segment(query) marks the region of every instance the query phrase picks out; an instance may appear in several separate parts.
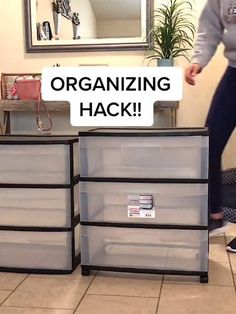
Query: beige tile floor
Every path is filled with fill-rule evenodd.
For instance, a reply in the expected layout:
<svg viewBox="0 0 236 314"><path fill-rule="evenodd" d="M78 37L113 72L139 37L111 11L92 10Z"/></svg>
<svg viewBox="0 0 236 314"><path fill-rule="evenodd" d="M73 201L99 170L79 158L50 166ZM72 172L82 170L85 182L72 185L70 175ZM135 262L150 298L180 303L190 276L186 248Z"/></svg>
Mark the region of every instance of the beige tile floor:
<svg viewBox="0 0 236 314"><path fill-rule="evenodd" d="M225 235L219 236L210 240L209 272L209 284L201 284L197 277L168 276L120 273L97 272L88 277L81 277L79 266L72 275L39 275L0 273L0 314L120 314L236 314L236 254L227 254L224 244L236 235L236 225L230 225L229 229Z"/></svg>

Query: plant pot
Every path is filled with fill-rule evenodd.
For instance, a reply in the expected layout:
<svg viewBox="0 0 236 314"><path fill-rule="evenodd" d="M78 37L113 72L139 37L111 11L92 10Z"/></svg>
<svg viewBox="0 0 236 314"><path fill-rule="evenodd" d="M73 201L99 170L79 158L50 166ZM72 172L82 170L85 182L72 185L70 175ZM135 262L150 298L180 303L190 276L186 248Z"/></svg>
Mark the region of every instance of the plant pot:
<svg viewBox="0 0 236 314"><path fill-rule="evenodd" d="M172 59L157 59L157 65L160 66L166 66L164 67L169 66L174 66L174 60Z"/></svg>

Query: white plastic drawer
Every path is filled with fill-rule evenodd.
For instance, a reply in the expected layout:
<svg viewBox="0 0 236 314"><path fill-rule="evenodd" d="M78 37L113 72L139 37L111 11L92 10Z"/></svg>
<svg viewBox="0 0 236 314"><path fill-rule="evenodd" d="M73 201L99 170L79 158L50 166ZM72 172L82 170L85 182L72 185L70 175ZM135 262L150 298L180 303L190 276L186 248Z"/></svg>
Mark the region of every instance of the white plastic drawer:
<svg viewBox="0 0 236 314"><path fill-rule="evenodd" d="M0 267L26 268L41 269L53 269L70 270L72 267L72 236L70 232L38 232L16 231L0 231ZM78 246L78 240L76 243L75 252L79 252L80 248ZM77 226L75 232L78 233L79 226Z"/></svg>
<svg viewBox="0 0 236 314"><path fill-rule="evenodd" d="M208 230L175 230L131 228L99 227L91 226L81 226L81 265L88 265L135 268L148 269L178 270L185 271L207 271L208 267Z"/></svg>
<svg viewBox="0 0 236 314"><path fill-rule="evenodd" d="M143 183L86 182L80 181L80 197L81 221L115 222L136 223L190 225L207 225L208 217L208 188L207 184L165 184ZM141 200L148 197L152 199L150 201ZM143 205L144 201L149 203Z"/></svg>
<svg viewBox="0 0 236 314"><path fill-rule="evenodd" d="M70 189L46 189L33 188L35 189L27 188L28 189L20 188L0 188L0 225L5 226L5 225L12 226L26 226L49 227L71 227L71 203L73 200L71 200ZM74 186L74 209L75 216L79 214L78 195L78 188L79 184Z"/></svg>
<svg viewBox="0 0 236 314"><path fill-rule="evenodd" d="M70 146L68 145L57 144L47 145L22 145L2 145L0 147L0 182L3 183L37 184L66 184L70 183ZM78 175L79 172L78 167L78 143L74 143L74 175Z"/></svg>
<svg viewBox="0 0 236 314"><path fill-rule="evenodd" d="M79 143L80 149L80 173L82 177L119 177L142 178L208 178L208 137L202 136L189 136L137 137L118 137L82 136Z"/></svg>

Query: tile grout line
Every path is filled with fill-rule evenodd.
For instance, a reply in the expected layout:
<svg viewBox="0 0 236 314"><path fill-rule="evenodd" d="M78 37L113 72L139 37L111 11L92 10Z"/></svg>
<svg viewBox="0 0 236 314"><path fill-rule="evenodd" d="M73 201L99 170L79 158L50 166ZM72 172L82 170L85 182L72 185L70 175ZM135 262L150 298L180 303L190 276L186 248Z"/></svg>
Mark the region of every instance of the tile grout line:
<svg viewBox="0 0 236 314"><path fill-rule="evenodd" d="M0 289L0 291L9 292L13 291L12 290L8 289Z"/></svg>
<svg viewBox="0 0 236 314"><path fill-rule="evenodd" d="M14 290L11 290L11 292L1 303L0 301L0 306L11 296L22 283L28 278L30 274L27 274L25 278L16 286Z"/></svg>
<svg viewBox="0 0 236 314"><path fill-rule="evenodd" d="M49 310L53 310L68 311L72 311L75 309L71 308L62 308L46 307L42 307L38 306L40 307L33 306L29 307L30 306L13 305L5 306L7 305L2 305L1 304L0 309L5 308L5 309L9 308L13 308L28 309L36 309L45 310L45 309Z"/></svg>
<svg viewBox="0 0 236 314"><path fill-rule="evenodd" d="M97 296L101 296L116 297L120 297L135 298L142 298L151 299L155 299L158 297L152 296L147 296L133 295L117 294L112 294L96 293L89 293L86 295Z"/></svg>
<svg viewBox="0 0 236 314"><path fill-rule="evenodd" d="M76 312L79 306L87 293L88 290L95 279L97 275L98 272L95 273L97 274L95 274L93 279L91 281L84 293L81 298L79 302L73 311L73 314Z"/></svg>
<svg viewBox="0 0 236 314"><path fill-rule="evenodd" d="M162 280L160 288L159 296L157 302L156 309L155 310L155 314L159 313L158 312L159 307L161 298L162 291L164 283L164 274L162 277Z"/></svg>
<svg viewBox="0 0 236 314"><path fill-rule="evenodd" d="M187 287L195 286L199 286L203 285L203 286L205 285L209 287L233 287L232 285L226 284L214 284L208 283L206 284L198 282L194 283L189 283L182 281L178 282L167 282L164 284L169 285L176 285L174 286L180 285L189 286Z"/></svg>
<svg viewBox="0 0 236 314"><path fill-rule="evenodd" d="M87 295L104 296L112 297L116 296L121 297L126 297L131 298L138 297L140 296L133 296L121 295L101 294L97 294L93 293L87 294L87 292L91 285L95 279L97 275L97 273L92 280L88 287L85 291L84 294L78 304L73 312L73 314L75 314L75 313L79 307L86 294ZM156 311L155 309L155 314L157 313L158 306L160 298L162 286L164 281L164 276L162 276L162 278L160 288L160 292L158 297L150 297L146 296L141 298L154 299L158 299L157 302Z"/></svg>
<svg viewBox="0 0 236 314"><path fill-rule="evenodd" d="M231 272L231 274L234 286L235 293L236 295L236 281L234 276L233 269L230 257L230 253L228 252L227 252L229 263L230 268ZM224 234L225 245L227 245L226 235Z"/></svg>
<svg viewBox="0 0 236 314"><path fill-rule="evenodd" d="M236 281L234 276L233 269L231 262L230 260L230 266L232 278L234 286L235 293L236 295Z"/></svg>

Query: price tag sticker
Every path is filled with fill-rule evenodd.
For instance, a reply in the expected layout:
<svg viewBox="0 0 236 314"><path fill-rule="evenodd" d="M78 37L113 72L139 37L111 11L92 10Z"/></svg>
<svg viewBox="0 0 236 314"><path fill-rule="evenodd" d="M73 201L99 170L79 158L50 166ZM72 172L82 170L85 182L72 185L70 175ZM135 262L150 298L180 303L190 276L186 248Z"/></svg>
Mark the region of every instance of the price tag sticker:
<svg viewBox="0 0 236 314"><path fill-rule="evenodd" d="M128 195L128 217L131 218L155 218L155 213L156 213L153 200L153 196L148 194L149 195L137 194L131 194L133 195Z"/></svg>

